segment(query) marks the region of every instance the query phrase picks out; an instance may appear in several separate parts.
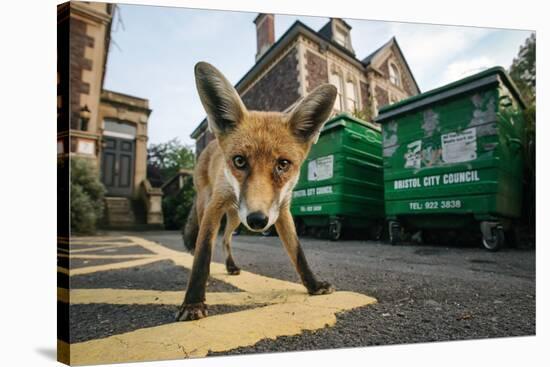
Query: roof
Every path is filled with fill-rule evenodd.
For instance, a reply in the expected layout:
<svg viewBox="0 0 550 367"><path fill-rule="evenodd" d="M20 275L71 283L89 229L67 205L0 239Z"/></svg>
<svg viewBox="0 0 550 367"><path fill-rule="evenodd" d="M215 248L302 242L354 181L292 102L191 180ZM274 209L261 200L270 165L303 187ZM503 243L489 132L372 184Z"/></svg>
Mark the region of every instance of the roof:
<svg viewBox="0 0 550 367"><path fill-rule="evenodd" d="M348 31L352 29L352 27L346 22L343 19L339 18L330 18L330 19L317 33L321 36L327 39L331 40L333 35L333 29L332 25L333 21L337 19L346 27Z"/></svg>
<svg viewBox="0 0 550 367"><path fill-rule="evenodd" d="M316 31L311 28L297 19L278 40L266 51L248 71L235 85L235 89L240 92L239 89L241 88L255 76L256 72L260 71L263 67L266 64L282 49L300 34L305 35L324 43L335 49L350 61L355 63L359 67L364 67L361 63L351 51L335 42L322 36ZM191 138L197 138L199 133L206 128L206 118L204 118L196 129L191 134Z"/></svg>
<svg viewBox="0 0 550 367"><path fill-rule="evenodd" d="M332 18L318 32L297 19L285 32L256 62L235 85L235 89L240 93L240 89L255 77L257 72L261 71L264 66L282 49L286 46L300 34L304 35L328 46L359 67L364 68L369 65L364 60L372 60L376 55L379 52L387 46L394 42L399 50L418 91L421 91L402 52L394 37L361 61L356 56L352 51L332 40L329 34L322 29L331 26ZM201 132L206 129L206 118L204 118L198 126L193 130L190 137L196 139ZM351 30L350 25L341 19L344 24Z"/></svg>
<svg viewBox="0 0 550 367"><path fill-rule="evenodd" d="M415 96L410 97L399 102L381 108L378 116L374 121L383 123L387 121L391 118L403 113L412 111L427 105L431 104L477 89L502 82L508 87L520 105L525 109L525 104L517 88L506 72L503 67L497 66L485 70L481 72L456 81Z"/></svg>
<svg viewBox="0 0 550 367"><path fill-rule="evenodd" d="M394 37L392 37L389 41L385 43L362 60L362 63L366 66L368 66L374 57L379 54L379 52L392 43L394 39Z"/></svg>

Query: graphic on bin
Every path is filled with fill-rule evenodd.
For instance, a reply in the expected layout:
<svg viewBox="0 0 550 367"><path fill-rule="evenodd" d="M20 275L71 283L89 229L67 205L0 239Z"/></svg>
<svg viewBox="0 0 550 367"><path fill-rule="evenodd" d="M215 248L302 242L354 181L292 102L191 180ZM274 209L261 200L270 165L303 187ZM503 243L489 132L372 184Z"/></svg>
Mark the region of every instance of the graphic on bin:
<svg viewBox="0 0 550 367"><path fill-rule="evenodd" d="M383 228L384 218L382 149L380 128L373 124L341 113L327 122L321 133L317 144L313 145L308 157L302 166L299 180L294 190L291 210L300 233L310 228L321 231L328 228L329 239L338 240L344 230L364 230L373 237L379 237Z"/></svg>
<svg viewBox="0 0 550 367"><path fill-rule="evenodd" d="M382 123L383 139L385 206L392 243L398 242L402 227L414 229L454 228L467 230L475 226L481 231L484 246L490 250L496 250L503 244L505 233L513 228L513 222L521 213L524 129L523 110L525 106L517 89L502 67L495 67L485 71L381 109L376 121Z"/></svg>

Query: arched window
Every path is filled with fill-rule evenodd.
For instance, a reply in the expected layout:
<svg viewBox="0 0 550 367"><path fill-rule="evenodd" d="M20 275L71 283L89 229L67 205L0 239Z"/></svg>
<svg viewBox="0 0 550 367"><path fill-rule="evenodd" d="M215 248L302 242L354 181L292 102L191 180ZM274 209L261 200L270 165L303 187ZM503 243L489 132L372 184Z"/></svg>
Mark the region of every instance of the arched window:
<svg viewBox="0 0 550 367"><path fill-rule="evenodd" d="M346 83L346 110L349 112L353 112L359 109L358 103L357 92L355 84L352 80L347 80Z"/></svg>
<svg viewBox="0 0 550 367"><path fill-rule="evenodd" d="M396 65L392 63L390 63L389 67L389 71L390 81L391 83L397 86L400 86L400 75L398 69Z"/></svg>
<svg viewBox="0 0 550 367"><path fill-rule="evenodd" d="M341 75L335 72L331 72L329 78L329 82L335 86L336 86L337 90L337 97L333 108L339 112L343 111L343 80Z"/></svg>

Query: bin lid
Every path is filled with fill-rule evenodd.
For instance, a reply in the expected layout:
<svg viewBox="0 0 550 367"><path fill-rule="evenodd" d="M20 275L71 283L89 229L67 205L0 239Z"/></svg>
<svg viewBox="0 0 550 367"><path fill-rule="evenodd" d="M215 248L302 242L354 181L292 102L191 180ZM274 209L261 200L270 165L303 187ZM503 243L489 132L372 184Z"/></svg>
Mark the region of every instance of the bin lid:
<svg viewBox="0 0 550 367"><path fill-rule="evenodd" d="M505 84L509 89L522 108L525 108L525 104L517 88L506 72L503 67L497 66L485 70L481 72L426 92L415 96L410 97L394 104L388 105L381 108L378 115L375 119L376 122L383 123L387 122L392 118L398 115L418 109L427 105L435 103L488 85L497 84L501 82Z"/></svg>
<svg viewBox="0 0 550 367"><path fill-rule="evenodd" d="M344 112L337 115L330 119L325 123L323 128L321 131L322 133L331 129L341 126L346 126L347 122L357 123L365 126L373 130L380 132L381 130L380 126L376 125L371 122L366 121L355 117L349 114Z"/></svg>

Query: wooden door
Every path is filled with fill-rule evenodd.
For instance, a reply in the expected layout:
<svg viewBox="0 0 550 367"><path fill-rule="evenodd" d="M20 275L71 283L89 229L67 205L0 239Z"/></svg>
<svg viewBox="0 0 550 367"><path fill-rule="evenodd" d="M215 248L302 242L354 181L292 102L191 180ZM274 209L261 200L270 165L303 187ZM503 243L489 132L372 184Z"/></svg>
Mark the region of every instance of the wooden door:
<svg viewBox="0 0 550 367"><path fill-rule="evenodd" d="M134 178L135 152L135 141L131 140L104 136L104 142L102 156L102 165L101 169L102 175L102 181L106 187L108 196L123 196L128 197L132 195Z"/></svg>

